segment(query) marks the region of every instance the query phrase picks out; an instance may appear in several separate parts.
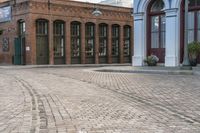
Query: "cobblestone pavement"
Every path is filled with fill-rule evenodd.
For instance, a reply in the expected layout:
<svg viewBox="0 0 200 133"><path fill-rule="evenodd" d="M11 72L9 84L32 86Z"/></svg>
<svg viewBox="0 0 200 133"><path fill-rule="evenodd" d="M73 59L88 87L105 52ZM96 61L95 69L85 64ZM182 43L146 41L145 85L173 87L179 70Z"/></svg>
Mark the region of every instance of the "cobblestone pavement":
<svg viewBox="0 0 200 133"><path fill-rule="evenodd" d="M200 77L189 75L169 75L147 74L109 73L92 71L90 68L33 68L31 69L0 69L0 132L5 133L54 133L141 133L200 133Z"/></svg>

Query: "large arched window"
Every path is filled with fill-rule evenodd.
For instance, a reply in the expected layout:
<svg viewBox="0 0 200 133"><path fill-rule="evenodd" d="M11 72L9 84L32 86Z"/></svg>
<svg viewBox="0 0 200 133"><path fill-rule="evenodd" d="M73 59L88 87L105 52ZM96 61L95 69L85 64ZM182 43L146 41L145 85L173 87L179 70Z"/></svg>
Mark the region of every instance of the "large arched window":
<svg viewBox="0 0 200 133"><path fill-rule="evenodd" d="M120 26L116 24L112 25L112 62L114 63L118 63L119 61L119 50L120 36Z"/></svg>
<svg viewBox="0 0 200 133"><path fill-rule="evenodd" d="M65 40L64 42L65 38L65 23L62 21L56 20L58 21L54 21L53 27L54 43L54 63L57 64L64 64L65 62Z"/></svg>
<svg viewBox="0 0 200 133"><path fill-rule="evenodd" d="M71 50L72 64L77 64L81 63L80 60L81 53L80 55L81 47L81 23L76 21L75 21L71 23Z"/></svg>
<svg viewBox="0 0 200 133"><path fill-rule="evenodd" d="M95 24L90 22L88 22L87 24L86 22L85 31L85 35L86 39L85 37L86 42L85 46L86 58L86 64L89 63L94 63L95 59L94 60L95 45Z"/></svg>
<svg viewBox="0 0 200 133"><path fill-rule="evenodd" d="M149 29L148 33L149 38L147 38L148 55L154 54L154 55L158 56L160 60L158 60L162 63L164 62L165 54L165 15L164 10L165 6L163 0L152 0L152 1L149 6L148 10L149 14L148 16L149 22L148 29Z"/></svg>
<svg viewBox="0 0 200 133"><path fill-rule="evenodd" d="M108 25L103 23L99 25L99 62L102 63L107 63L107 47L108 43L107 45L108 41Z"/></svg>
<svg viewBox="0 0 200 133"><path fill-rule="evenodd" d="M124 47L123 54L124 58L124 62L127 63L131 62L131 26L127 25L125 26L124 27L124 45L123 49Z"/></svg>

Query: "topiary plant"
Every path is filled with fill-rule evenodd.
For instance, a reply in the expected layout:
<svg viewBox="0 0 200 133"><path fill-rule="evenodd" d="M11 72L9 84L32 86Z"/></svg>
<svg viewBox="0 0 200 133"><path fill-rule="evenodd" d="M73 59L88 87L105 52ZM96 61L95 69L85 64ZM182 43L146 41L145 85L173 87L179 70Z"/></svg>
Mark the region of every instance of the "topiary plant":
<svg viewBox="0 0 200 133"><path fill-rule="evenodd" d="M194 42L196 41L189 43L188 46L188 52L190 63L192 66L196 66L197 64L197 58L200 53L200 42Z"/></svg>

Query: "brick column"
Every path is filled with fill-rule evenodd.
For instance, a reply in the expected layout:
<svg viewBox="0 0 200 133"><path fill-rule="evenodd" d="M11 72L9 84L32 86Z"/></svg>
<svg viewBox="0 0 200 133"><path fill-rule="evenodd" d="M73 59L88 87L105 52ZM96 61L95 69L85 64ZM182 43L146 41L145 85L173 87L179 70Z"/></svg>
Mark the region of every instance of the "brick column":
<svg viewBox="0 0 200 133"><path fill-rule="evenodd" d="M111 64L112 62L112 25L110 24L108 24L108 63Z"/></svg>
<svg viewBox="0 0 200 133"><path fill-rule="evenodd" d="M81 25L81 64L85 64L85 22L82 22Z"/></svg>
<svg viewBox="0 0 200 133"><path fill-rule="evenodd" d="M71 64L71 21L66 21L65 25L66 23L65 28L65 48L66 56L65 54L66 64Z"/></svg>
<svg viewBox="0 0 200 133"><path fill-rule="evenodd" d="M124 26L122 25L120 25L120 39L119 48L119 52L120 56L119 54L120 62L121 63L125 62L124 61L124 53L123 55L124 49Z"/></svg>
<svg viewBox="0 0 200 133"><path fill-rule="evenodd" d="M51 19L49 22L49 28L48 28L49 30L48 34L49 32L49 39L48 37L49 43L49 64L53 65L54 63L54 50L53 37L53 22Z"/></svg>
<svg viewBox="0 0 200 133"><path fill-rule="evenodd" d="M99 25L100 24L96 23L95 28L95 64L99 64Z"/></svg>
<svg viewBox="0 0 200 133"><path fill-rule="evenodd" d="M27 32L29 33L25 33L28 35L28 39L27 37L26 40L28 44L25 45L29 45L30 51L26 51L26 53L30 53L25 55L27 56L26 58L27 64L37 64L37 59L36 55L37 57L36 48L36 21L30 17L32 17L30 14L28 23L26 23L26 29L28 29Z"/></svg>

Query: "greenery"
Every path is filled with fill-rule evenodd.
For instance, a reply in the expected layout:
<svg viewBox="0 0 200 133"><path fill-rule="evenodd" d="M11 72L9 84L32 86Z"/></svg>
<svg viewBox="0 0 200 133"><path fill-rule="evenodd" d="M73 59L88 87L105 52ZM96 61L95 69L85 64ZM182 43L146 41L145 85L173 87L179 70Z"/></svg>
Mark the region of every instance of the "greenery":
<svg viewBox="0 0 200 133"><path fill-rule="evenodd" d="M151 55L147 57L147 58L143 61L149 65L147 66L156 66L159 60L159 58L155 55Z"/></svg>
<svg viewBox="0 0 200 133"><path fill-rule="evenodd" d="M199 56L200 50L200 42L192 42L188 44L188 53L190 58L197 58L198 54Z"/></svg>
<svg viewBox="0 0 200 133"><path fill-rule="evenodd" d="M200 42L194 42L196 41L189 43L188 46L188 52L190 64L192 66L196 66L197 64L197 58L200 52Z"/></svg>

